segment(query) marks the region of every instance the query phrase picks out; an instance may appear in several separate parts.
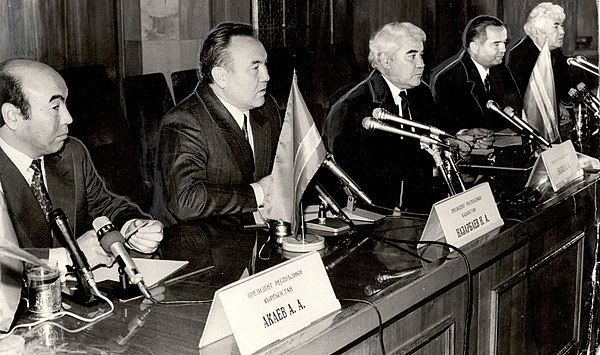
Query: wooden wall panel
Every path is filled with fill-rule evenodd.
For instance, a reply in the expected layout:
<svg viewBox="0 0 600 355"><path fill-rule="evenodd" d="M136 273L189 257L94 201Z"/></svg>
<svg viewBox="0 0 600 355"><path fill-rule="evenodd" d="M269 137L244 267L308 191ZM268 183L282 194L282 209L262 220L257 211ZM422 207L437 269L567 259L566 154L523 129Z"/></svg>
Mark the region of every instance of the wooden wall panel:
<svg viewBox="0 0 600 355"><path fill-rule="evenodd" d="M227 21L237 21L249 23L252 23L251 1L227 0L210 0L211 26L212 27L220 22Z"/></svg>
<svg viewBox="0 0 600 355"><path fill-rule="evenodd" d="M65 20L65 25L67 45L67 67L82 66L96 64L103 64L109 69L116 68L116 51L117 45L116 41L115 18L115 10L113 0L66 0L65 11L68 15Z"/></svg>

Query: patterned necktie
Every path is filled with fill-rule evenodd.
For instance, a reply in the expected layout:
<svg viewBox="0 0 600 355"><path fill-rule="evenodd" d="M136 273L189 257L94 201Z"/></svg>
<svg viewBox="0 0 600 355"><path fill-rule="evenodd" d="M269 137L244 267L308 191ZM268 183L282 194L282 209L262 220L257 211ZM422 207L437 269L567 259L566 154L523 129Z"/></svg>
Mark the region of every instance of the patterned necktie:
<svg viewBox="0 0 600 355"><path fill-rule="evenodd" d="M486 92L487 93L491 92L490 91L489 72L485 77L484 82L484 88Z"/></svg>
<svg viewBox="0 0 600 355"><path fill-rule="evenodd" d="M244 119L242 129L244 136L247 141L249 141L249 138L247 124L248 124L247 121L248 119L246 115L244 113Z"/></svg>
<svg viewBox="0 0 600 355"><path fill-rule="evenodd" d="M34 171L31 188L43 211L47 220L52 209L52 204L47 190L44 183L42 175L41 166L41 160L37 159L32 161L30 168Z"/></svg>

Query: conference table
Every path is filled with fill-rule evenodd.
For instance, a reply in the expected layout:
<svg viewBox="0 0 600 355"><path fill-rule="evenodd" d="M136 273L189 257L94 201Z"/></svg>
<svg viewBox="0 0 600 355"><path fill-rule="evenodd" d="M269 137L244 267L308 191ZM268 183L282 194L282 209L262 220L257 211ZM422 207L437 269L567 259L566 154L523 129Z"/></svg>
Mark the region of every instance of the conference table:
<svg viewBox="0 0 600 355"><path fill-rule="evenodd" d="M498 204L505 225L460 248L468 260L468 265L458 253L440 246L430 246L438 257L433 259L413 244L420 239L426 220L403 214L388 216L377 223L358 226L353 233L325 237L327 247L320 252L325 264L369 236L369 240L328 271L328 277L342 308L283 339L278 339L258 352L268 354L380 353L383 341L386 353L419 354L452 354L456 353L489 354L576 353L597 342L597 300L592 277L598 233L597 189L600 175L589 172L557 192L547 191L539 203L519 210ZM26 339L26 353L147 354L234 354L240 352L232 335L201 349L198 346L211 306L210 302L178 305L147 304L138 299L125 302L116 300L113 314L91 325L68 317L15 331ZM165 231L165 240L153 258L189 261L188 265L172 276L192 275L165 282L164 301L211 301L217 290L238 280L245 274L254 274L272 267L299 254L285 252L265 228L247 227L255 223L251 216L239 215L204 220L170 226ZM91 317L109 308L104 302L88 308L65 301L73 312ZM382 315L381 334L378 314L372 306L358 300L370 301ZM18 323L29 322L27 314L23 313ZM388 280L381 281L380 275L392 275Z"/></svg>

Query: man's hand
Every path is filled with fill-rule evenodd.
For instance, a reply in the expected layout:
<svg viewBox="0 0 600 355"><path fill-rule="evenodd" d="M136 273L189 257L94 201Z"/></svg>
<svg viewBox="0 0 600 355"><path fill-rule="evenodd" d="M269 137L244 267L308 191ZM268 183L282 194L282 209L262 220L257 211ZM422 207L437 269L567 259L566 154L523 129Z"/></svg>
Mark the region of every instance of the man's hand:
<svg viewBox="0 0 600 355"><path fill-rule="evenodd" d="M160 221L156 220L135 219L127 228L125 235L129 234L138 228L140 229L128 238L128 243L131 248L142 253L152 253L157 249L159 244L163 238L163 225Z"/></svg>
<svg viewBox="0 0 600 355"><path fill-rule="evenodd" d="M90 268L93 268L98 265L104 265L111 266L115 259L112 255L107 254L101 246L94 230L90 230L77 239L77 242L80 248L85 255L88 261Z"/></svg>
<svg viewBox="0 0 600 355"><path fill-rule="evenodd" d="M255 182L259 185L260 185L264 193L267 193L272 180L272 176L270 175L268 175L264 177L257 181Z"/></svg>
<svg viewBox="0 0 600 355"><path fill-rule="evenodd" d="M559 103L558 108L559 106L559 111L560 119L563 120L569 120L570 118L570 114L566 106L561 103Z"/></svg>
<svg viewBox="0 0 600 355"><path fill-rule="evenodd" d="M473 145L473 148L487 148L491 146L495 140L493 131L488 129L480 128L474 128L470 129L463 129L457 133L457 138L465 142L467 142Z"/></svg>

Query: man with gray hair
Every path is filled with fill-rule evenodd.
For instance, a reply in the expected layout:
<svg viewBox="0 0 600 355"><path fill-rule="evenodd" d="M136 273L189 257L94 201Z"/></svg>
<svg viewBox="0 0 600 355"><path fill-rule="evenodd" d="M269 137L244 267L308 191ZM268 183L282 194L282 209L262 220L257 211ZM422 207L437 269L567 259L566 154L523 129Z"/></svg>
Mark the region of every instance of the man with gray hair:
<svg viewBox="0 0 600 355"><path fill-rule="evenodd" d="M423 59L424 44L426 36L422 29L408 22L393 22L385 25L372 36L369 43L369 63L374 69L369 76L351 89L333 104L325 122L323 133L324 140L339 164L376 203L389 208L399 207L404 210L416 212L429 212L432 203L441 198L439 189L433 189L433 158L420 147L419 141L380 131L367 131L362 125L362 120L371 115L374 108L381 108L401 117L432 125L436 125L433 121L437 116L433 99L427 85L421 81L425 67ZM403 130L411 130L408 126Z"/></svg>
<svg viewBox="0 0 600 355"><path fill-rule="evenodd" d="M516 41L507 52L507 63L513 74L521 92L525 93L532 72L540 52L546 40L550 51L555 84L556 98L560 100L559 109L561 118L565 119L569 118L564 104L569 104L571 100L568 94L569 89L586 80L586 75L582 70L570 67L567 63L567 58L562 51L564 35L564 23L566 16L562 7L548 2L543 2L534 7L530 13L524 27L525 35Z"/></svg>

